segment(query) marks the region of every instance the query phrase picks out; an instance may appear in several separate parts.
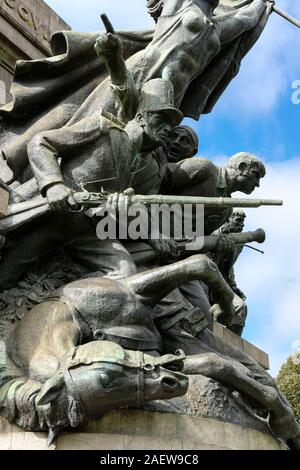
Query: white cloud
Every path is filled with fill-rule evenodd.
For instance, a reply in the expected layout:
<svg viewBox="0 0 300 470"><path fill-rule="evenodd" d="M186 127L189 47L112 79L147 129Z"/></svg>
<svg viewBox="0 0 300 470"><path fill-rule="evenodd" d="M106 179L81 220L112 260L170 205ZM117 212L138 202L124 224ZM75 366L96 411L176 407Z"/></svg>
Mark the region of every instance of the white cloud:
<svg viewBox="0 0 300 470"><path fill-rule="evenodd" d="M266 28L258 42L242 63L242 67L240 72L236 79L232 83L220 104L219 110L226 113L234 108L235 112L231 115L240 118L239 112L242 112L243 118L250 114L260 115L262 113L269 113L278 104L278 100L288 92L292 97L292 82L300 78L299 49L300 51L300 31L295 27L274 13L273 13ZM299 5L296 6L294 0L282 0L277 2L277 6L292 14L299 17Z"/></svg>
<svg viewBox="0 0 300 470"><path fill-rule="evenodd" d="M245 250L238 262L236 272L239 285L246 293L248 297L249 310L248 331L252 341L270 354L271 358L272 372L276 374L283 361L292 351L291 345L295 343L300 334L300 249L299 244L300 236L299 197L300 171L300 157L288 161L272 163L267 166L267 177L263 180L261 188L254 193L254 197L265 198L278 198L284 200L284 207L269 207L247 210L247 230L254 230L260 227L264 228L267 234L267 240L262 249L266 252L264 256Z"/></svg>
<svg viewBox="0 0 300 470"><path fill-rule="evenodd" d="M291 349L296 351L300 351L300 339L296 339L298 340L295 340L292 342Z"/></svg>
<svg viewBox="0 0 300 470"><path fill-rule="evenodd" d="M240 119L241 112L244 118L250 115L257 115L270 112L277 104L279 99L288 92L292 95L291 83L295 80L300 79L300 66L299 62L300 36L299 30L275 14L273 14L266 29L256 45L244 60L240 73L230 86L218 105L217 110L226 113L231 112L231 117ZM103 29L100 19L100 13L106 12L114 25L116 29L137 29L152 28L154 24L146 10L146 0L131 0L127 2L123 0L87 0L83 1L63 0L47 0L46 2L72 26L75 31L92 31ZM299 15L299 8L294 0L279 0L277 5L291 14Z"/></svg>
<svg viewBox="0 0 300 470"><path fill-rule="evenodd" d="M285 204L281 207L264 207L253 209L244 209L247 215L245 230L252 231L262 227L265 231L267 236L266 242L262 245L252 245L264 251L264 256L245 248L235 267L236 276L239 287L246 293L249 312L247 323L244 333L246 339L270 354L271 374L276 376L282 364L295 349L300 349L300 303L300 218L299 213L300 157L286 161L274 162L267 164L267 176L261 181L261 186L251 197L255 198L276 199L282 199ZM222 155L212 159L216 164L224 166L229 156ZM241 193L236 193L233 197L246 197Z"/></svg>
<svg viewBox="0 0 300 470"><path fill-rule="evenodd" d="M100 13L106 13L116 29L145 29L154 27L154 22L147 13L146 6L146 0L132 0L128 1L120 0L56 0L46 0L46 3L51 7L71 25L74 30L79 31L92 31L103 30L103 26L100 19Z"/></svg>

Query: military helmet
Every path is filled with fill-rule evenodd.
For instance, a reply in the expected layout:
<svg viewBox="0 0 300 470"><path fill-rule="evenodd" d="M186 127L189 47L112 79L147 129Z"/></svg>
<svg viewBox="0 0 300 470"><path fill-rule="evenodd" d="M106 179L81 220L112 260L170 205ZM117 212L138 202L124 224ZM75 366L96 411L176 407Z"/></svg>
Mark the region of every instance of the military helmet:
<svg viewBox="0 0 300 470"><path fill-rule="evenodd" d="M179 125L183 118L183 115L180 110L176 109L174 106L174 91L173 84L168 80L159 78L148 81L142 88L139 107L139 111L142 115L145 112L162 112L166 113L171 120L174 127Z"/></svg>
<svg viewBox="0 0 300 470"><path fill-rule="evenodd" d="M195 149L195 154L198 150L199 144L199 139L198 135L194 129L189 126L185 125L180 125L173 129L176 130L181 130L187 133L192 140L196 150Z"/></svg>

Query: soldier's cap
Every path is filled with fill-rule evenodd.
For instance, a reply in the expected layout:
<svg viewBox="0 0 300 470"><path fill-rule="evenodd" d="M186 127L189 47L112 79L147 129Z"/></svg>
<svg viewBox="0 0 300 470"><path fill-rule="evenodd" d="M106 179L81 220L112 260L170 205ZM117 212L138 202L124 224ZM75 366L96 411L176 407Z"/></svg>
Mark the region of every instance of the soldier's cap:
<svg viewBox="0 0 300 470"><path fill-rule="evenodd" d="M174 106L174 91L173 84L168 80L160 78L151 80L144 84L141 90L141 94L139 108L138 112L142 114L146 111L147 112L162 112L168 115L168 118L170 118L173 126L175 127L179 125L183 118L183 113Z"/></svg>
<svg viewBox="0 0 300 470"><path fill-rule="evenodd" d="M234 208L232 212L231 217L235 216L239 216L245 218L248 216L246 214L242 209L238 208Z"/></svg>
<svg viewBox="0 0 300 470"><path fill-rule="evenodd" d="M181 125L174 128L174 131L179 130L181 130L187 133L192 140L193 143L195 147L196 148L195 153L198 151L199 143L199 139L198 135L194 129L186 125Z"/></svg>

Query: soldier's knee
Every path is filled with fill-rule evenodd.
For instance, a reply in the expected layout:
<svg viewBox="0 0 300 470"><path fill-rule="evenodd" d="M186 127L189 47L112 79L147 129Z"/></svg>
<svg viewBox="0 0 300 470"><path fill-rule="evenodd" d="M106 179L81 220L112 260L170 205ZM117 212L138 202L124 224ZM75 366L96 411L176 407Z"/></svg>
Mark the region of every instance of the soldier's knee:
<svg viewBox="0 0 300 470"><path fill-rule="evenodd" d="M209 359L212 369L213 372L219 377L224 374L227 368L226 360L225 360L218 355L214 353L209 353Z"/></svg>
<svg viewBox="0 0 300 470"><path fill-rule="evenodd" d="M104 276L113 279L124 279L138 273L136 266L133 262L123 262L118 265L119 266L113 267L112 267L108 273Z"/></svg>
<svg viewBox="0 0 300 470"><path fill-rule="evenodd" d="M218 269L217 268L216 264L205 255L203 254L198 254L200 255L195 255L193 256L193 260L197 267L197 269L201 271L202 272L206 272L212 270L216 271Z"/></svg>

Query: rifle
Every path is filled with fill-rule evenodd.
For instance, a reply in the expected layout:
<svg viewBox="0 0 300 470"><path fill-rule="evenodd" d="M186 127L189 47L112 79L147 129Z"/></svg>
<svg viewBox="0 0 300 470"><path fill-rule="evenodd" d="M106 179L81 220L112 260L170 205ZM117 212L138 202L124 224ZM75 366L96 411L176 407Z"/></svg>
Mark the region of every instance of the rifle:
<svg viewBox="0 0 300 470"><path fill-rule="evenodd" d="M131 196L126 196L127 208L135 204L148 206L155 205L167 205L180 204L203 205L206 207L231 208L257 208L263 206L283 206L283 200L263 199L245 199L229 198L207 197L181 196L159 195L133 195ZM0 220L0 234L4 235L32 222L50 212L50 208L46 198L38 196L28 201L17 203L8 206L7 215ZM77 211L70 208L70 212L81 212L93 208L97 208L102 205L109 205L111 200L116 195L104 193L90 193L86 191L73 194L78 207Z"/></svg>
<svg viewBox="0 0 300 470"><path fill-rule="evenodd" d="M155 259L157 255L153 248L145 242L138 242L134 243L127 243L126 248L131 254L136 264L140 266ZM177 247L177 252L175 256L179 258L215 251L219 241L220 236L217 235L203 236L203 247L197 250L188 250L186 241L182 246L181 242ZM265 243L266 235L263 229L258 229L252 232L252 231L240 233L230 233L230 237L233 241L235 246L242 246L248 243L254 242L261 243Z"/></svg>

